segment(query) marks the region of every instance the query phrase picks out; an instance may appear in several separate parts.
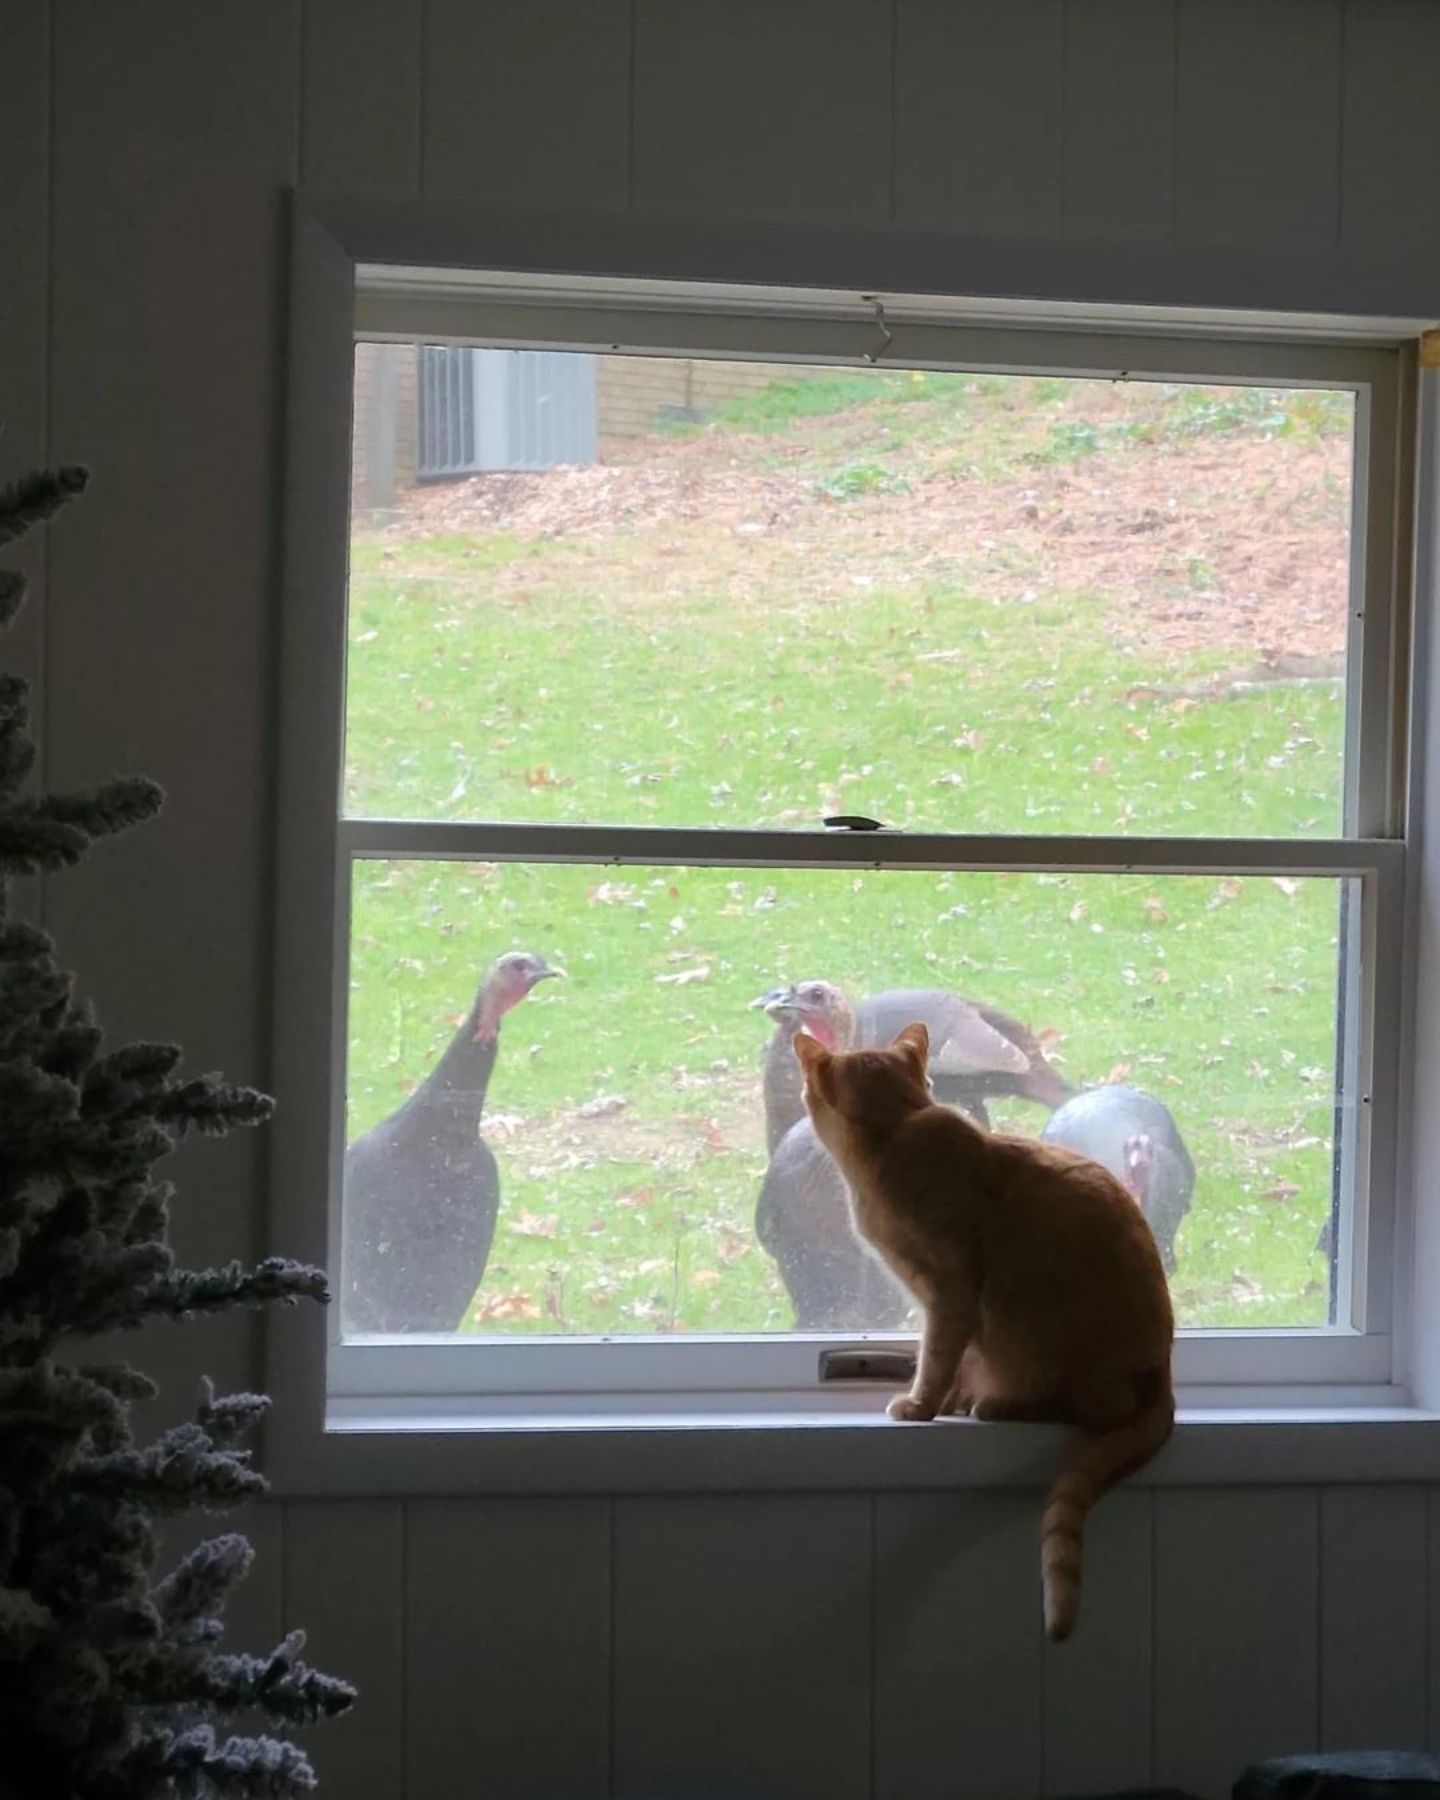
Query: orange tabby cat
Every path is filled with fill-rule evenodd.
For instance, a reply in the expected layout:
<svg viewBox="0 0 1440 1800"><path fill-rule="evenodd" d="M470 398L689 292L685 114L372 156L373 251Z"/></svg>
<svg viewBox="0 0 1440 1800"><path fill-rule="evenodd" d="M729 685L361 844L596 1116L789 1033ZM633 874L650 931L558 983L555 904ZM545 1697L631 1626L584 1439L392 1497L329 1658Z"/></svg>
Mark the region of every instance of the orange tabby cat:
<svg viewBox="0 0 1440 1800"><path fill-rule="evenodd" d="M846 1177L857 1230L879 1251L924 1307L924 1328L913 1390L889 1402L892 1417L920 1421L953 1410L978 1418L1064 1422L1082 1430L1050 1494L1041 1529L1046 1632L1058 1641L1071 1633L1078 1613L1084 1517L1105 1490L1147 1462L1168 1439L1174 1423L1170 1365L1174 1318L1154 1237L1130 1195L1105 1169L1075 1153L1048 1143L987 1132L932 1099L926 1071L928 1033L918 1022L905 1028L888 1048L833 1054L803 1032L793 1042L805 1076L805 1100L817 1133Z"/></svg>

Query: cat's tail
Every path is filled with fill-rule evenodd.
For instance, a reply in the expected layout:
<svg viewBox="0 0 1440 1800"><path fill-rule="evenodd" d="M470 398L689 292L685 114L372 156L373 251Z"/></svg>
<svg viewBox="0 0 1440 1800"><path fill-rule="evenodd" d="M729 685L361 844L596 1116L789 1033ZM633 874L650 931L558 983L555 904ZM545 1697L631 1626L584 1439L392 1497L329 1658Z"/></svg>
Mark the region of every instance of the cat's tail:
<svg viewBox="0 0 1440 1800"><path fill-rule="evenodd" d="M1157 1368L1141 1380L1140 1409L1125 1425L1102 1435L1088 1435L1077 1440L1049 1494L1040 1530L1046 1637L1060 1642L1071 1635L1078 1617L1083 1559L1082 1527L1088 1513L1107 1490L1150 1460L1167 1441L1173 1428L1174 1407L1168 1368Z"/></svg>

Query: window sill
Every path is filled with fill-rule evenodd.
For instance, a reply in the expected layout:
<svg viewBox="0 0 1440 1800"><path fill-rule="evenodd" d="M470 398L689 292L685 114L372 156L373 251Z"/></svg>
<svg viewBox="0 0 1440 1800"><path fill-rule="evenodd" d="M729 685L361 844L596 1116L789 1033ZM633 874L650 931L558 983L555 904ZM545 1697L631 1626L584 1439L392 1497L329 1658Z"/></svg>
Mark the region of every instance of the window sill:
<svg viewBox="0 0 1440 1800"><path fill-rule="evenodd" d="M1055 1427L982 1424L963 1419L900 1427L886 1418L877 1396L872 1411L839 1413L802 1410L631 1415L483 1415L347 1406L320 1436L300 1436L280 1418L267 1460L281 1496L347 1495L386 1496L494 1494L872 1490L1045 1486L1055 1470L1062 1433ZM1440 1481L1440 1413L1397 1406L1252 1408L1183 1407L1171 1443L1136 1480L1153 1487Z"/></svg>

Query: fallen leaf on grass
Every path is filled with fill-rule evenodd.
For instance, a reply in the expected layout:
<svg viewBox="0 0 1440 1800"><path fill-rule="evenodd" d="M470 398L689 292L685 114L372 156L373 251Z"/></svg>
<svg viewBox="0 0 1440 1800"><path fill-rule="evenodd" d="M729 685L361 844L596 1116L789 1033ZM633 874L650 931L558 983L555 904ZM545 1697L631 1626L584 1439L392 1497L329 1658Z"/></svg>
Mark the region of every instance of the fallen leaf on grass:
<svg viewBox="0 0 1440 1800"><path fill-rule="evenodd" d="M728 1154L730 1145L715 1119L706 1117L698 1122L702 1138L707 1151L712 1154Z"/></svg>
<svg viewBox="0 0 1440 1800"><path fill-rule="evenodd" d="M731 1226L722 1226L716 1234L715 1253L721 1261L728 1264L747 1254L751 1247L750 1240L743 1234Z"/></svg>
<svg viewBox="0 0 1440 1800"><path fill-rule="evenodd" d="M559 776L547 765L542 764L523 770L523 779L527 787L533 790L565 788L572 784L572 778Z"/></svg>
<svg viewBox="0 0 1440 1800"><path fill-rule="evenodd" d="M542 1316L540 1306L531 1293L518 1290L484 1296L474 1316L481 1323L515 1320L536 1320Z"/></svg>
<svg viewBox="0 0 1440 1800"><path fill-rule="evenodd" d="M698 966L668 974L663 974L656 977L657 983L683 986L697 982L707 982L710 978L711 970L709 965L698 965Z"/></svg>
<svg viewBox="0 0 1440 1800"><path fill-rule="evenodd" d="M1273 882L1287 898L1292 898L1299 892L1299 884L1296 880L1282 876L1275 876L1271 878Z"/></svg>
<svg viewBox="0 0 1440 1800"><path fill-rule="evenodd" d="M693 1272L689 1278L691 1285L701 1288L708 1288L716 1286L722 1278L719 1272L713 1269L703 1268Z"/></svg>
<svg viewBox="0 0 1440 1800"><path fill-rule="evenodd" d="M510 1222L510 1230L517 1234L525 1236L552 1239L556 1237L558 1230L558 1215L537 1215L522 1207Z"/></svg>
<svg viewBox="0 0 1440 1800"><path fill-rule="evenodd" d="M576 1110L575 1117L583 1119L591 1119L610 1116L626 1108L629 1103L626 1096L615 1094L601 1094L583 1103Z"/></svg>
<svg viewBox="0 0 1440 1800"><path fill-rule="evenodd" d="M1295 1198L1302 1191L1297 1184L1282 1179L1276 1181L1261 1191L1261 1197L1274 1202L1283 1202Z"/></svg>

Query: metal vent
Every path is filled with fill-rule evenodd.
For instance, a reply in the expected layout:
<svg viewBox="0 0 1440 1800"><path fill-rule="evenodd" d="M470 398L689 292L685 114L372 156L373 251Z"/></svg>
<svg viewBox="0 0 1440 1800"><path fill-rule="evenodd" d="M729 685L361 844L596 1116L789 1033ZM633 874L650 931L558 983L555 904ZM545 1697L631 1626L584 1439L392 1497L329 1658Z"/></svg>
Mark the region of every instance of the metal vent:
<svg viewBox="0 0 1440 1800"><path fill-rule="evenodd" d="M540 470L562 465L592 464L596 459L596 358L589 354L422 346L420 354L418 475L423 479L502 470Z"/></svg>

